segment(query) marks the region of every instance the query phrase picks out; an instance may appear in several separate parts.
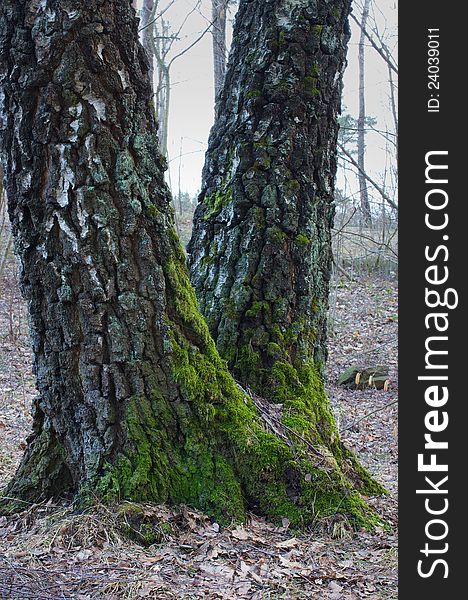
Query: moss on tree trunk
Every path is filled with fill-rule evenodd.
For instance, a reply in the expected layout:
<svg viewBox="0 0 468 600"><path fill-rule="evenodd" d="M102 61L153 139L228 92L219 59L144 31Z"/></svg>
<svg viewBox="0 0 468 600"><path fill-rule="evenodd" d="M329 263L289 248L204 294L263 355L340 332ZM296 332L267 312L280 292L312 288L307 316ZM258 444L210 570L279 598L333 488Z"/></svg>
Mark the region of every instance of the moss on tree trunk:
<svg viewBox="0 0 468 600"><path fill-rule="evenodd" d="M305 439L289 443L266 427L251 399L239 389L217 351L189 281L185 258L175 232L170 195L163 177L164 161L159 153L147 60L137 40L137 26L130 0L43 0L4 0L0 7L0 131L7 192L17 254L21 260L21 288L28 303L38 396L34 403L34 427L22 462L5 495L33 501L66 493L85 499L98 493L104 500L126 499L191 504L227 522L253 509L272 518L287 517L294 524L311 524L316 517L345 511L359 525L369 525L376 520L344 473L350 460L344 452L316 457ZM301 385L322 387L309 371ZM333 420L319 435L333 438ZM290 410L290 419L301 417L299 408ZM284 385L293 385L287 373Z"/></svg>

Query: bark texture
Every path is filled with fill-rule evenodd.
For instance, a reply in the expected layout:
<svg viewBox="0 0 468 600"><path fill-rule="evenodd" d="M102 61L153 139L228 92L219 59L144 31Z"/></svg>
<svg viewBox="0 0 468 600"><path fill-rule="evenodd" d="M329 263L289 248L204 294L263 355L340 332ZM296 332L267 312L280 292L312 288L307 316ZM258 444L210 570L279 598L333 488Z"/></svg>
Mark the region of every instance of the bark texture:
<svg viewBox="0 0 468 600"><path fill-rule="evenodd" d="M184 255L174 230L170 195L163 178L164 162L159 153L148 61L139 41L131 0L4 0L0 7L0 140L15 244L22 266L22 291L28 303L38 396L34 403L34 426L23 460L5 495L35 500L69 491L84 499L96 493L105 499L125 499L192 504L224 521L244 517L247 508L275 517L287 517L295 524L312 522L317 516L341 511L368 525L374 519L344 473L353 469L353 459L345 454L316 459L302 443L294 449L280 437L265 429L252 402L239 391L217 352L190 286Z"/></svg>
<svg viewBox="0 0 468 600"><path fill-rule="evenodd" d="M301 380L307 387L326 359L326 318L332 257L331 233L334 211L333 201L336 165L337 114L340 109L342 78L349 35L348 20L350 1L270 0L255 3L245 0L240 3L225 86L218 99L217 118L210 137L203 177L202 189L195 217L193 235L188 249L191 278L218 349L238 379L259 393L282 401Z"/></svg>

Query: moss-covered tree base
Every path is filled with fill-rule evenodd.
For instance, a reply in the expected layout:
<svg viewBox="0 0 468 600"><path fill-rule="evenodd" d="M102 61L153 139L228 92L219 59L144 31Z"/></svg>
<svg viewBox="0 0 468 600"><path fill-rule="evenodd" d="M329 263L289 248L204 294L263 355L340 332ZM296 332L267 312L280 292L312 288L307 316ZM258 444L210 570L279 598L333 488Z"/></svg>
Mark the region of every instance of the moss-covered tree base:
<svg viewBox="0 0 468 600"><path fill-rule="evenodd" d="M81 502L96 499L111 502L125 500L190 505L214 517L222 524L245 519L246 512L250 510L276 521L287 518L294 527L310 526L318 519L344 514L355 527L372 527L380 521L361 496L385 492L359 464L355 457L340 441L319 374L311 367L299 373L286 364L278 363L272 371L276 374L275 397L282 400L281 420L276 429L269 428L251 397L242 391L231 377L210 336L205 322L196 309L195 295L189 283L180 248L175 244L175 257L166 264L167 289L173 290L171 300L173 321L168 320L171 337L172 384L177 391L173 400L161 387L152 364L139 364L151 394L136 395L125 402L119 433L125 441L120 450L94 473L81 481L74 490ZM65 454L58 444L51 450L52 439L44 426L22 464L6 495L14 495L24 500L39 500L73 488L65 462Z"/></svg>
<svg viewBox="0 0 468 600"><path fill-rule="evenodd" d="M313 449L299 437L290 436L290 443L267 430L252 401L241 393L226 375L221 361L214 355L211 363L196 354L191 358L188 350L177 367L191 370L201 385L212 389L212 404L197 403L195 396L191 405L168 406L161 398L133 398L128 407L127 420L129 452L121 456L115 464L107 466L106 472L92 489L107 501L126 499L191 505L214 517L222 524L244 519L248 509L276 521L287 518L294 527L310 526L318 519L342 513L357 527L371 527L379 522L376 516L368 507L360 494L378 494L384 491L359 465L353 454L338 442L333 449L317 445ZM223 403L219 402L218 392L222 393ZM177 431L177 423L186 425Z"/></svg>

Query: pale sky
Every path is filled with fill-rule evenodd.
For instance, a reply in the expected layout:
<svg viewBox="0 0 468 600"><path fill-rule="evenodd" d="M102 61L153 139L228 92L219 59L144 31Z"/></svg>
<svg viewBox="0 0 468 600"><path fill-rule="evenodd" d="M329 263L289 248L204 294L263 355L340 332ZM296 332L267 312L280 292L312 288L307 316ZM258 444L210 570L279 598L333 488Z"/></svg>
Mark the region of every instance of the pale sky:
<svg viewBox="0 0 468 600"><path fill-rule="evenodd" d="M171 71L172 84L169 131L169 168L168 179L174 194L179 191L179 176L181 191L188 191L192 196L199 189L207 140L213 120L213 86L211 34L207 33L200 42L186 54L174 62ZM388 71L385 63L371 47L366 49L366 97L367 113L378 119L377 128L381 129L392 128L392 120L389 105ZM349 113L357 118L358 104L358 51L359 29L351 20L352 36L348 52L348 66L346 71L343 104ZM181 34L181 39L174 46L177 53L188 46L204 31L211 20L211 0L201 0L199 8L189 18ZM367 168L374 177L380 177L386 164L383 138L371 132L367 137ZM396 44L397 6L395 0L373 0L375 13L383 29L385 19L388 30L394 33L391 43ZM165 15L175 30L188 12L198 5L197 0L175 0ZM170 4L170 0L160 0L160 9ZM360 17L359 3L355 3L354 13ZM344 187L343 176L338 177L338 186Z"/></svg>

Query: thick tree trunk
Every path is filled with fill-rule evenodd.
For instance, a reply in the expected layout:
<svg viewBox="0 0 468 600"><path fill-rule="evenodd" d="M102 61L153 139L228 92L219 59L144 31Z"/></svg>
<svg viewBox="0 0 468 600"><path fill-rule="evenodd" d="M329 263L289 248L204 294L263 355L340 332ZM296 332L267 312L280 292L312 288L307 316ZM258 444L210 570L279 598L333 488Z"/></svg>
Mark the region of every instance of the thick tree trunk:
<svg viewBox="0 0 468 600"><path fill-rule="evenodd" d="M293 449L285 440L264 427L251 400L239 391L216 350L189 283L183 252L174 230L170 195L165 184L157 137L147 59L140 45L130 0L13 0L4 0L0 6L0 134L10 211L16 246L22 265L22 291L28 303L38 396L34 403L34 426L22 464L5 495L32 500L66 492L78 493L80 498L98 495L105 499L126 499L192 504L224 520L243 517L247 508L300 524L337 511L348 513L363 525L374 519L343 473L354 469L352 457L343 452L338 458L316 458L301 441Z"/></svg>
<svg viewBox="0 0 468 600"><path fill-rule="evenodd" d="M220 352L239 379L258 393L280 398L283 379L289 380L290 365L322 365L326 357L326 318L331 267L331 230L334 212L333 200L336 165L337 115L340 106L341 80L349 34L348 25L349 0L313 3L303 0L276 0L268 2L241 2L235 27L233 47L224 89L219 98L219 114L211 133L192 239L189 246L191 275L200 303Z"/></svg>
<svg viewBox="0 0 468 600"><path fill-rule="evenodd" d="M372 221L367 182L365 175L365 136L366 116L365 93L365 35L367 22L369 11L370 0L364 0L361 22L361 30L359 46L359 102L358 131L357 147L358 155L358 166L359 164L358 176L360 192L360 198L361 214L363 225L367 226L371 225Z"/></svg>
<svg viewBox="0 0 468 600"><path fill-rule="evenodd" d="M190 273L200 304L220 353L237 379L260 396L280 404L283 423L333 455L338 461L345 450L339 441L334 419L323 386L322 367L326 357L326 324L332 255L331 236L336 165L337 115L340 107L342 75L349 36L348 19L350 0L312 2L304 0L274 0L266 2L252 2L240 1L224 88L218 98L218 115L210 136L199 203L195 215L193 235L188 248Z"/></svg>
<svg viewBox="0 0 468 600"><path fill-rule="evenodd" d="M214 75L214 81L215 97L217 97L222 88L224 82L226 67L226 22L227 4L228 0L212 0L212 29L213 51Z"/></svg>

